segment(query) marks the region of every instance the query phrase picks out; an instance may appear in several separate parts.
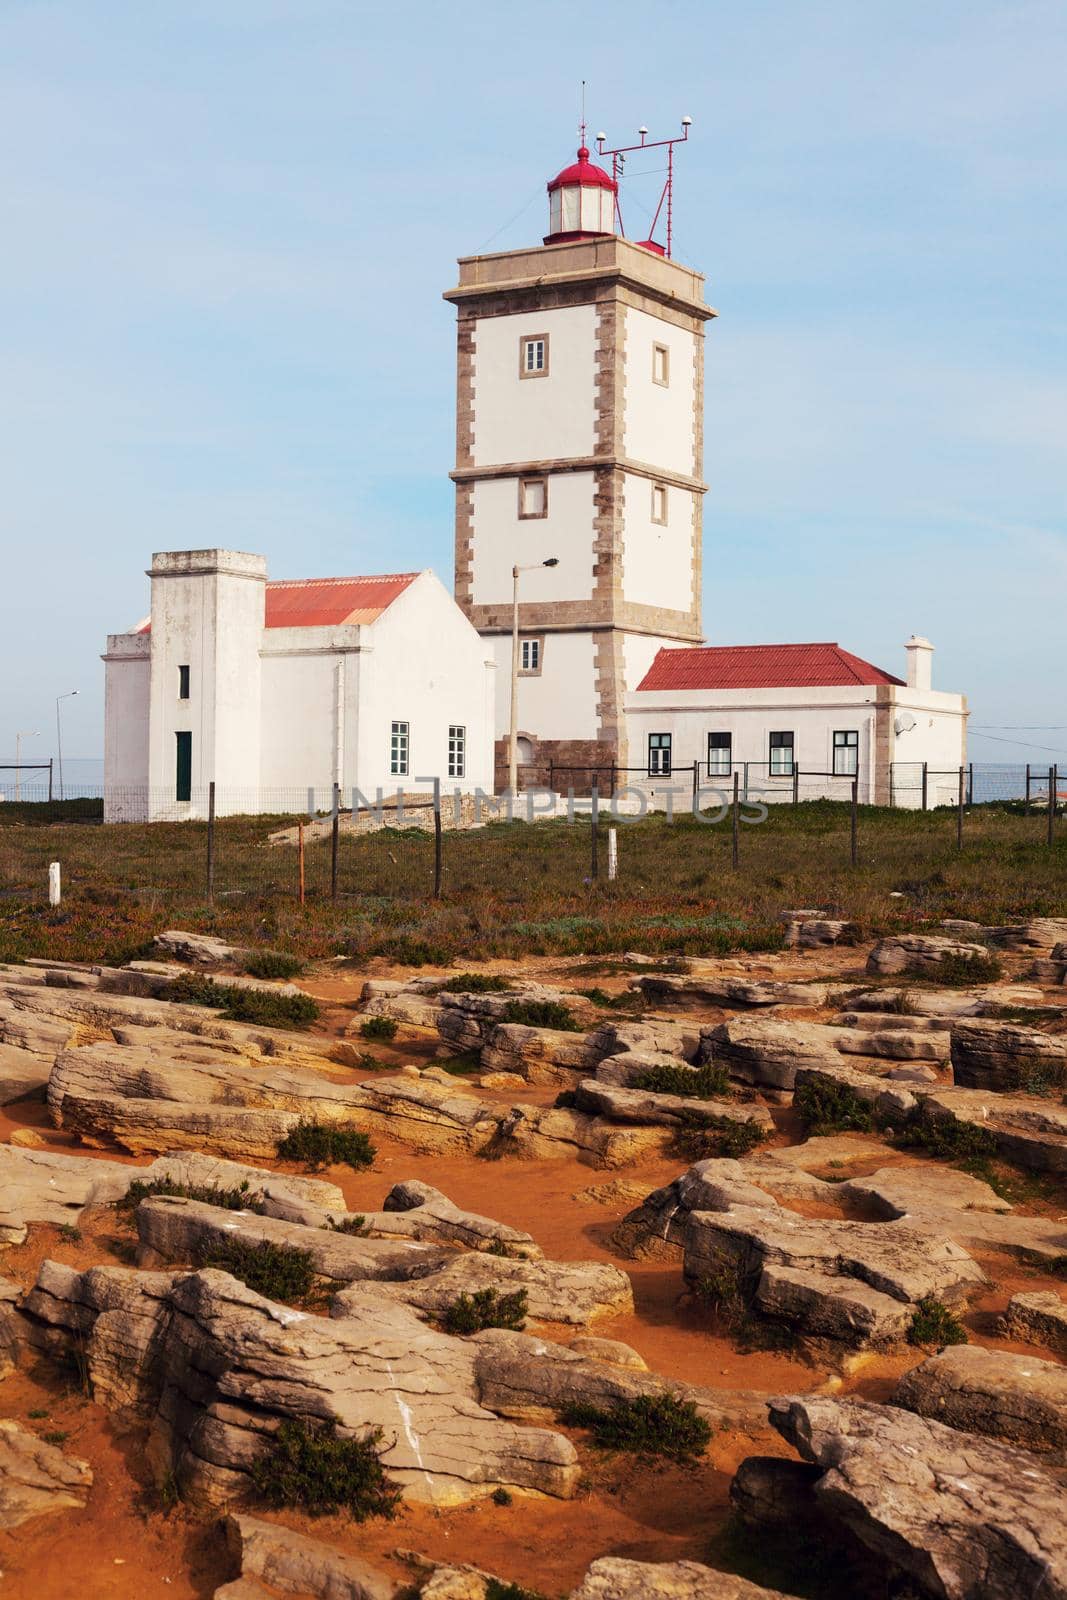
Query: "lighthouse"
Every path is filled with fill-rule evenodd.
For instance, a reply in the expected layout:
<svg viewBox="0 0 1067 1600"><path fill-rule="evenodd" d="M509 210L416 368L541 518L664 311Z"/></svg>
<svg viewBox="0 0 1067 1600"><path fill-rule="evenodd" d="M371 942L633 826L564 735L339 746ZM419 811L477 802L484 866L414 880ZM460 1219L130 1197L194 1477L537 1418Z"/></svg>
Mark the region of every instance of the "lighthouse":
<svg viewBox="0 0 1067 1600"><path fill-rule="evenodd" d="M672 259L662 243L627 240L621 229L620 184L623 156L612 153L612 172L600 164L603 135L595 161L583 136L576 157L547 184L548 230L539 246L459 259L459 283L444 295L457 309L455 596L497 662L497 781L505 782L513 680L522 784L545 780L553 766L563 787L570 768L576 788L629 762L624 703L661 648L701 641L704 331L714 312L704 299L704 276ZM512 679L514 595L518 594L517 678Z"/></svg>

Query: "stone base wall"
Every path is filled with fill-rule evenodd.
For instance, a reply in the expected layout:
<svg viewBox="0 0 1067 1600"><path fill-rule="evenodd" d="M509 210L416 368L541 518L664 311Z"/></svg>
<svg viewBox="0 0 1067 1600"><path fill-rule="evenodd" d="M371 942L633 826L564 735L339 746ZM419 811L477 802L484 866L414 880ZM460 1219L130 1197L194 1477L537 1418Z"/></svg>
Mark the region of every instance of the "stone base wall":
<svg viewBox="0 0 1067 1600"><path fill-rule="evenodd" d="M519 789L534 787L553 787L557 793L565 794L572 787L576 795L586 796L590 794L594 775L598 778L599 792L605 796L610 793L613 764L618 763L619 755L615 740L536 740L533 761L519 765ZM495 783L497 794L507 789L509 740L505 737L495 740ZM552 772L556 765L580 770Z"/></svg>

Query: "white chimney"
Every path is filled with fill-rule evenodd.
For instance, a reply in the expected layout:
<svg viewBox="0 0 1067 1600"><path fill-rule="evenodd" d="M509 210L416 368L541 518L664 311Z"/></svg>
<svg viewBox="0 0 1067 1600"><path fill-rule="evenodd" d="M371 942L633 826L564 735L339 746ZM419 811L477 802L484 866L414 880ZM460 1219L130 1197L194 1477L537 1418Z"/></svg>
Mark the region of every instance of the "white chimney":
<svg viewBox="0 0 1067 1600"><path fill-rule="evenodd" d="M907 662L906 681L909 688L921 691L929 691L932 686L932 658L934 647L926 637L912 635L905 647Z"/></svg>

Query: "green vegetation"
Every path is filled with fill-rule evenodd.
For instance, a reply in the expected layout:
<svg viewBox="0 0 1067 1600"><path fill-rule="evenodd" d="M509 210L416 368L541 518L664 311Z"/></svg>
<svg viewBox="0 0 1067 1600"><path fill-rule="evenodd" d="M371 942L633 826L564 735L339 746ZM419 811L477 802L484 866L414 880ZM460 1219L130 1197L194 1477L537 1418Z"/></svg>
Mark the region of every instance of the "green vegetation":
<svg viewBox="0 0 1067 1600"><path fill-rule="evenodd" d="M958 1317L941 1302L933 1297L926 1297L919 1301L907 1334L908 1342L914 1345L942 1348L946 1346L964 1344L968 1342L967 1332Z"/></svg>
<svg viewBox="0 0 1067 1600"><path fill-rule="evenodd" d="M852 1087L841 1083L809 1079L798 1085L794 1095L794 1107L809 1135L821 1135L843 1131L870 1131L873 1124L872 1107L858 1096Z"/></svg>
<svg viewBox="0 0 1067 1600"><path fill-rule="evenodd" d="M904 1120L885 1119L881 1125L895 1144L908 1148L921 1148L935 1158L958 1162L984 1160L996 1154L997 1143L994 1135L986 1129L957 1120L949 1115L925 1115L921 1112Z"/></svg>
<svg viewBox="0 0 1067 1600"><path fill-rule="evenodd" d="M60 1236L65 1242L76 1243L80 1242L82 1238L82 1234L80 1230L76 1225L69 1223L60 1224L59 1231Z"/></svg>
<svg viewBox="0 0 1067 1600"><path fill-rule="evenodd" d="M640 1013L645 1009L647 1002L643 994L638 991L627 991L617 994L612 994L598 987L579 988L577 992L591 1003L603 1009L634 1013Z"/></svg>
<svg viewBox="0 0 1067 1600"><path fill-rule="evenodd" d="M435 1062L434 1065L438 1066L451 1075L459 1077L465 1077L481 1069L480 1053L476 1051L469 1051L462 1054Z"/></svg>
<svg viewBox="0 0 1067 1600"><path fill-rule="evenodd" d="M270 1447L252 1463L250 1474L259 1498L272 1508L294 1508L314 1517L346 1512L358 1523L373 1517L393 1518L400 1498L400 1490L387 1477L381 1465L377 1448L383 1436L381 1429L373 1429L363 1440L338 1437L334 1424L300 1420L282 1422Z"/></svg>
<svg viewBox="0 0 1067 1600"><path fill-rule="evenodd" d="M1067 1070L1064 1063L1039 1057L1012 1061L1007 1078L1007 1087L1015 1091L1039 1097L1052 1098L1061 1097L1067 1080Z"/></svg>
<svg viewBox="0 0 1067 1600"><path fill-rule="evenodd" d="M365 1236L367 1231L366 1226L366 1217L362 1214L350 1214L339 1221L334 1220L329 1223L330 1230L336 1232L354 1236Z"/></svg>
<svg viewBox="0 0 1067 1600"><path fill-rule="evenodd" d="M437 993L480 994L512 993L513 986L510 981L498 975L465 972L448 979L437 986Z"/></svg>
<svg viewBox="0 0 1067 1600"><path fill-rule="evenodd" d="M288 953L266 949L250 952L243 960L243 970L247 975L262 979L291 979L303 970L304 962L298 958Z"/></svg>
<svg viewBox="0 0 1067 1600"><path fill-rule="evenodd" d="M251 1198L247 1180L236 1186L224 1187L213 1185L184 1183L164 1177L148 1181L137 1179L132 1181L125 1195L115 1202L115 1209L128 1220L132 1218L142 1200L161 1195L190 1199L223 1209L263 1214L266 1208L262 1202Z"/></svg>
<svg viewBox="0 0 1067 1600"><path fill-rule="evenodd" d="M389 1042L396 1038L398 1023L393 1019L381 1016L373 1016L366 1019L360 1026L360 1034L364 1039L378 1041Z"/></svg>
<svg viewBox="0 0 1067 1600"><path fill-rule="evenodd" d="M726 1096L731 1093L727 1072L724 1066L709 1063L695 1068L680 1063L676 1065L659 1064L648 1069L639 1075L632 1085L636 1089L680 1097L705 1099Z"/></svg>
<svg viewBox="0 0 1067 1600"><path fill-rule="evenodd" d="M503 1021L532 1027L574 1032L583 1031L566 1005L560 1002L546 1001L518 1000L507 1003L503 1013Z"/></svg>
<svg viewBox="0 0 1067 1600"><path fill-rule="evenodd" d="M494 1504L501 1507L505 1507L513 1504L513 1497L509 1491L501 1485L493 1493L491 1497Z"/></svg>
<svg viewBox="0 0 1067 1600"><path fill-rule="evenodd" d="M292 995L270 990L251 989L216 981L204 975L189 973L164 986L160 997L174 1002L198 1005L219 1009L224 1019L260 1026L267 1026L290 1030L307 1028L317 1020L320 1014L317 1002L310 996L303 994Z"/></svg>
<svg viewBox="0 0 1067 1600"><path fill-rule="evenodd" d="M269 1299L290 1303L304 1302L311 1296L315 1283L315 1269L311 1252L294 1246L276 1244L269 1241L252 1242L231 1237L224 1241L206 1241L197 1253L196 1264L198 1268L214 1268L229 1273L255 1292Z"/></svg>
<svg viewBox="0 0 1067 1600"><path fill-rule="evenodd" d="M67 1439L69 1435L67 1431L59 1430L46 1432L41 1435L42 1440L47 1443L56 1446L62 1445Z"/></svg>
<svg viewBox="0 0 1067 1600"><path fill-rule="evenodd" d="M372 1167L376 1154L375 1148L365 1133L342 1125L308 1120L302 1121L279 1142L277 1149L279 1158L303 1163L308 1170L319 1170L329 1165L347 1165L357 1170Z"/></svg>
<svg viewBox="0 0 1067 1600"><path fill-rule="evenodd" d="M693 1113L691 1117L684 1117L672 1143L673 1153L691 1162L714 1158L739 1159L757 1147L767 1135L763 1127L753 1121Z"/></svg>
<svg viewBox="0 0 1067 1600"><path fill-rule="evenodd" d="M491 1288L475 1291L472 1295L460 1294L440 1315L438 1320L444 1332L456 1335L470 1335L492 1327L519 1331L523 1329L528 1311L527 1292L523 1290L502 1294Z"/></svg>
<svg viewBox="0 0 1067 1600"><path fill-rule="evenodd" d="M485 1600L545 1600L544 1596L538 1591L531 1590L513 1582L506 1582L491 1576L487 1581L485 1589ZM510 1503L511 1498L509 1494L506 1502L497 1501L497 1503ZM508 1492L498 1490L493 1497L496 1502L496 1494Z"/></svg>
<svg viewBox="0 0 1067 1600"><path fill-rule="evenodd" d="M928 967L913 970L914 976L921 976L929 982L940 986L965 987L997 981L1002 975L1002 964L995 956L979 956L947 955L940 961Z"/></svg>
<svg viewBox="0 0 1067 1600"><path fill-rule="evenodd" d="M693 1402L679 1399L667 1389L657 1394L613 1401L606 1407L578 1403L567 1406L558 1414L562 1424L591 1430L594 1443L601 1448L664 1458L683 1464L695 1464L711 1440L712 1427L698 1412Z"/></svg>
<svg viewBox="0 0 1067 1600"><path fill-rule="evenodd" d="M743 1273L738 1262L720 1260L714 1269L700 1278L695 1287L696 1296L713 1314L717 1322L727 1331L738 1334L747 1326L750 1314Z"/></svg>

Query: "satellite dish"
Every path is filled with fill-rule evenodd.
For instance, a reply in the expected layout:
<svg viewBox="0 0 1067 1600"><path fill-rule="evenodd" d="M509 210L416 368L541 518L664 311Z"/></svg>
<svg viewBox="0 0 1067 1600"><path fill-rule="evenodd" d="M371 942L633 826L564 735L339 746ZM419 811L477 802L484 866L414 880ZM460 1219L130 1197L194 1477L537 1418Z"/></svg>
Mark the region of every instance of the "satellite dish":
<svg viewBox="0 0 1067 1600"><path fill-rule="evenodd" d="M901 713L895 718L894 726L895 731L898 735L912 730L916 725L916 718L909 712L906 711Z"/></svg>

